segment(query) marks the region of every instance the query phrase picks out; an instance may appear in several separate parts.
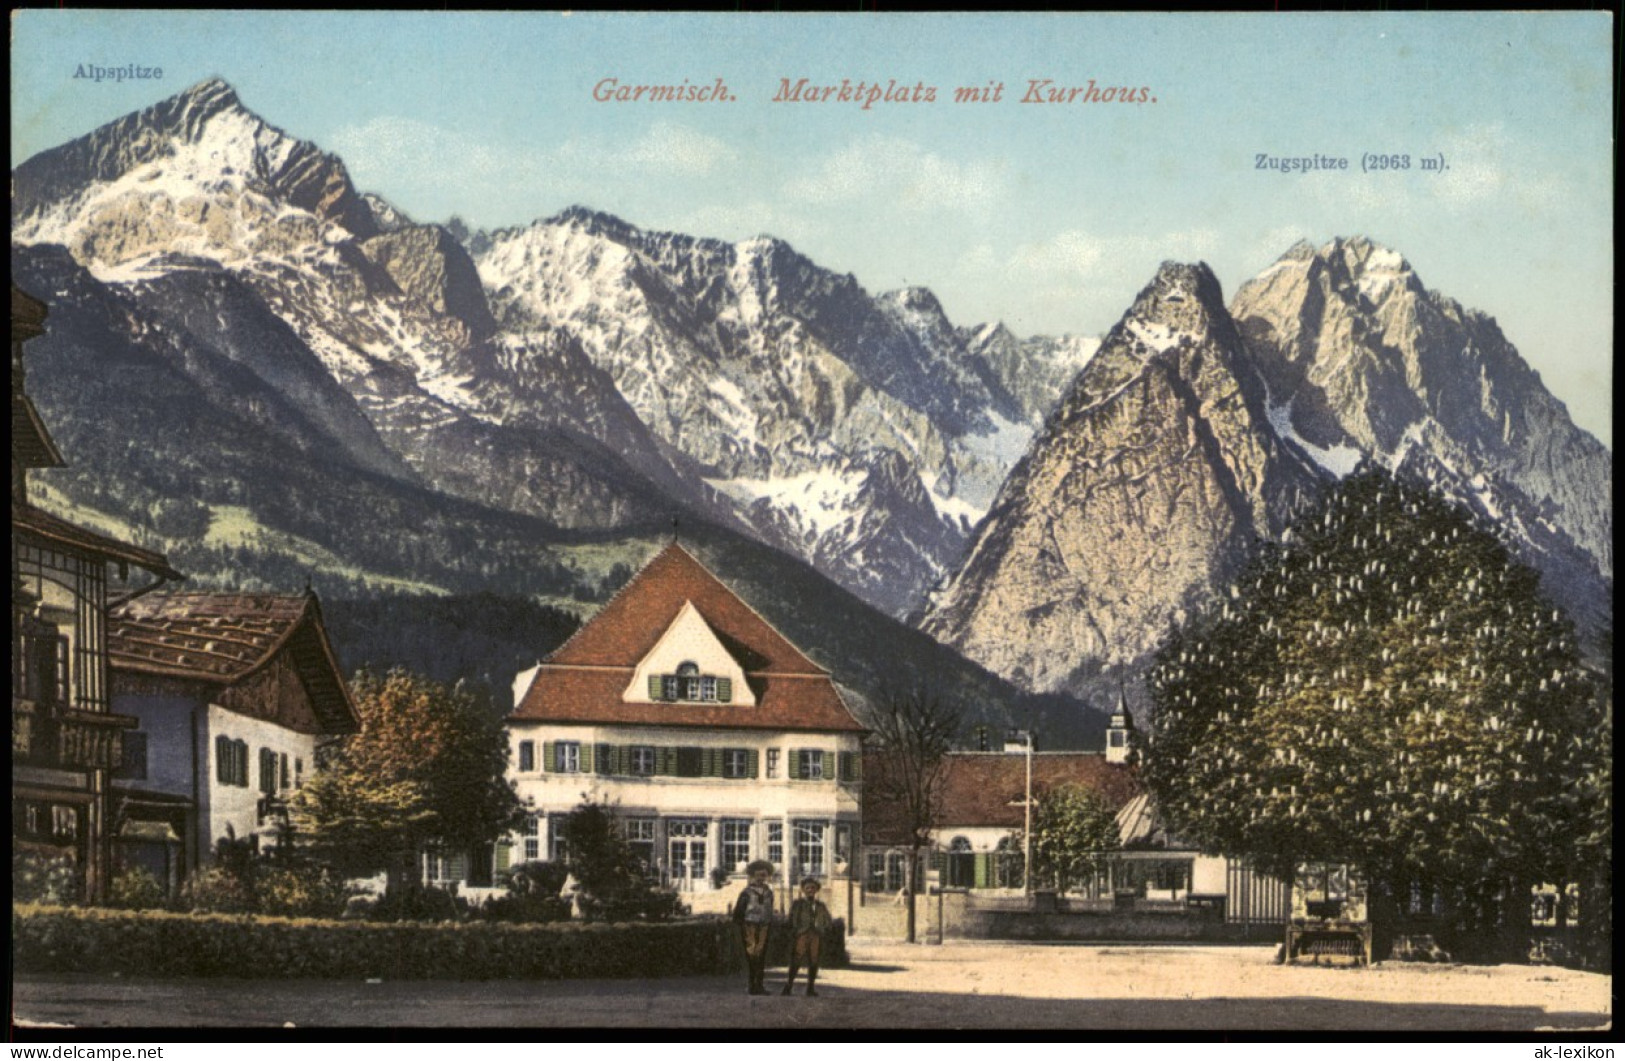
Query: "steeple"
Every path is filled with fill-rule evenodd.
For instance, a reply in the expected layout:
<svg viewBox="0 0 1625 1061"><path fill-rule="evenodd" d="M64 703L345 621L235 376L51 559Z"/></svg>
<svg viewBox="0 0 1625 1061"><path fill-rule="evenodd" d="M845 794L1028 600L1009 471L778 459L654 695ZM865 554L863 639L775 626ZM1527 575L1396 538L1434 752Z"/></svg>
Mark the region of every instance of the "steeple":
<svg viewBox="0 0 1625 1061"><path fill-rule="evenodd" d="M1107 734L1106 762L1111 763L1127 763L1131 748L1131 734L1134 729L1133 717L1126 702L1126 693L1121 685L1116 707L1111 716Z"/></svg>

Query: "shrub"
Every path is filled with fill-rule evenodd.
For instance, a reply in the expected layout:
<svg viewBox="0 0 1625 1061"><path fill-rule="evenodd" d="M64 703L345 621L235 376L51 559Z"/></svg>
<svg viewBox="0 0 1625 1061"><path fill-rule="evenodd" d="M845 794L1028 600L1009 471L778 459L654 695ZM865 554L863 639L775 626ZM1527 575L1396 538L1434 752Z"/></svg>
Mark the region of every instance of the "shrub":
<svg viewBox="0 0 1625 1061"><path fill-rule="evenodd" d="M526 861L517 864L499 874L499 881L505 884L511 895L534 894L552 897L558 896L568 876L569 870L564 864L545 861Z"/></svg>
<svg viewBox="0 0 1625 1061"><path fill-rule="evenodd" d="M451 921L468 920L468 902L450 891L431 886L418 889L405 889L395 894L386 894L371 909L368 916L371 921Z"/></svg>
<svg viewBox="0 0 1625 1061"><path fill-rule="evenodd" d="M539 923L568 920L571 916L571 903L558 895L567 876L567 870L564 866L548 862L532 861L518 864L501 875L508 889L507 895L489 899L481 912L485 919L494 921Z"/></svg>
<svg viewBox="0 0 1625 1061"><path fill-rule="evenodd" d="M82 882L78 867L70 856L62 855L48 855L33 853L13 854L13 901L61 904L77 902L82 895Z"/></svg>
<svg viewBox="0 0 1625 1061"><path fill-rule="evenodd" d="M142 867L130 867L112 879L109 890L109 905L131 909L150 909L164 906L167 899L166 891L151 872Z"/></svg>
<svg viewBox="0 0 1625 1061"><path fill-rule="evenodd" d="M259 867L256 873L254 893L256 912L277 916L335 918L344 915L351 892L345 881L329 868L309 863L266 864Z"/></svg>
<svg viewBox="0 0 1625 1061"><path fill-rule="evenodd" d="M607 899L585 896L581 902L584 917L589 921L663 921L687 914L687 909L676 892L647 887L644 891L630 891Z"/></svg>
<svg viewBox="0 0 1625 1061"><path fill-rule="evenodd" d="M180 909L201 913L250 913L254 911L254 899L248 879L219 865L207 865L192 872L182 887L178 904Z"/></svg>
<svg viewBox="0 0 1625 1061"><path fill-rule="evenodd" d="M254 979L536 979L689 976L731 972L743 963L735 926L723 919L693 919L663 923L518 925L483 923L395 924L23 905L12 908L13 970L31 973L135 974L158 977L236 977Z"/></svg>

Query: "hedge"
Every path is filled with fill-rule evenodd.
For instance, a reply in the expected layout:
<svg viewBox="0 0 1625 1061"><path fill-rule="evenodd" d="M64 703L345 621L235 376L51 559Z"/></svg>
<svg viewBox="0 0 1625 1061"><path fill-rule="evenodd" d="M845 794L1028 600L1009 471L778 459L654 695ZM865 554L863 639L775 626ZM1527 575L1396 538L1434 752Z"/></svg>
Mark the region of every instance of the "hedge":
<svg viewBox="0 0 1625 1061"><path fill-rule="evenodd" d="M743 957L734 926L723 919L694 919L657 923L379 923L31 905L14 905L12 923L13 968L15 972L120 974L145 977L459 979L639 978L721 974L743 969Z"/></svg>

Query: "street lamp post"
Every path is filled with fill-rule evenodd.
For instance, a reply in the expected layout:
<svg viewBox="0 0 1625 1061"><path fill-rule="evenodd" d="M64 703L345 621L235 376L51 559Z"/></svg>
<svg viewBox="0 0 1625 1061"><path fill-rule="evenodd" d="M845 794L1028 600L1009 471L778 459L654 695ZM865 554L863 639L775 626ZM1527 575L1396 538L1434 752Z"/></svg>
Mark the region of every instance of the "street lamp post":
<svg viewBox="0 0 1625 1061"><path fill-rule="evenodd" d="M1030 730L1013 730L1011 736L1020 739L1024 745L1025 757L1024 831L1023 837L1024 843L1023 858L1024 894L1030 897L1032 893L1032 816L1033 735Z"/></svg>
<svg viewBox="0 0 1625 1061"><path fill-rule="evenodd" d="M1025 731L1026 777L1024 805L1025 817L1024 840L1024 893L1029 896L1032 894L1032 804L1033 739L1031 731Z"/></svg>

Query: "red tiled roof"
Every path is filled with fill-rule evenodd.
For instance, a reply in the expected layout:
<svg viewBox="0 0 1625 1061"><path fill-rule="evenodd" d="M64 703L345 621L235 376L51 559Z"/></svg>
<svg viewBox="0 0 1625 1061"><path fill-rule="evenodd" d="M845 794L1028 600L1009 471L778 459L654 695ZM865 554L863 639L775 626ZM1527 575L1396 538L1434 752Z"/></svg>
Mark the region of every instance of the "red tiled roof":
<svg viewBox="0 0 1625 1061"><path fill-rule="evenodd" d="M185 577L172 568L162 554L132 545L75 525L29 505L14 504L11 513L13 531L36 535L56 545L96 555L111 561L132 564L167 579L179 580Z"/></svg>
<svg viewBox="0 0 1625 1061"><path fill-rule="evenodd" d="M1018 829L1023 826L1027 760L1024 754L960 752L949 754L945 767L943 799L938 828L993 827ZM1035 794L1073 783L1093 790L1105 797L1114 809L1119 809L1140 791L1133 769L1125 765L1107 763L1103 754L1079 752L1041 752L1033 756L1033 787ZM884 781L886 762L884 753L864 756L864 841L871 843L901 843L907 832L896 804L888 798Z"/></svg>
<svg viewBox="0 0 1625 1061"><path fill-rule="evenodd" d="M802 654L682 546L674 542L654 557L593 618L548 657L548 663L605 666L634 666L651 650L676 617L685 602L691 602L746 671L821 675L827 673Z"/></svg>
<svg viewBox="0 0 1625 1061"><path fill-rule="evenodd" d="M357 715L327 637L315 594L291 595L185 592L149 594L110 608L108 627L109 664L115 670L191 679L224 686L236 685L270 663L283 649L289 650L318 713L331 732L352 731L358 727Z"/></svg>
<svg viewBox="0 0 1625 1061"><path fill-rule="evenodd" d="M825 670L813 663L681 546L673 543L651 560L608 604L541 665L532 684L510 715L511 720L598 724L695 726L862 732ZM668 629L685 603L691 602L727 650L738 661L757 700L756 706L689 703L626 703L621 699L638 665Z"/></svg>

